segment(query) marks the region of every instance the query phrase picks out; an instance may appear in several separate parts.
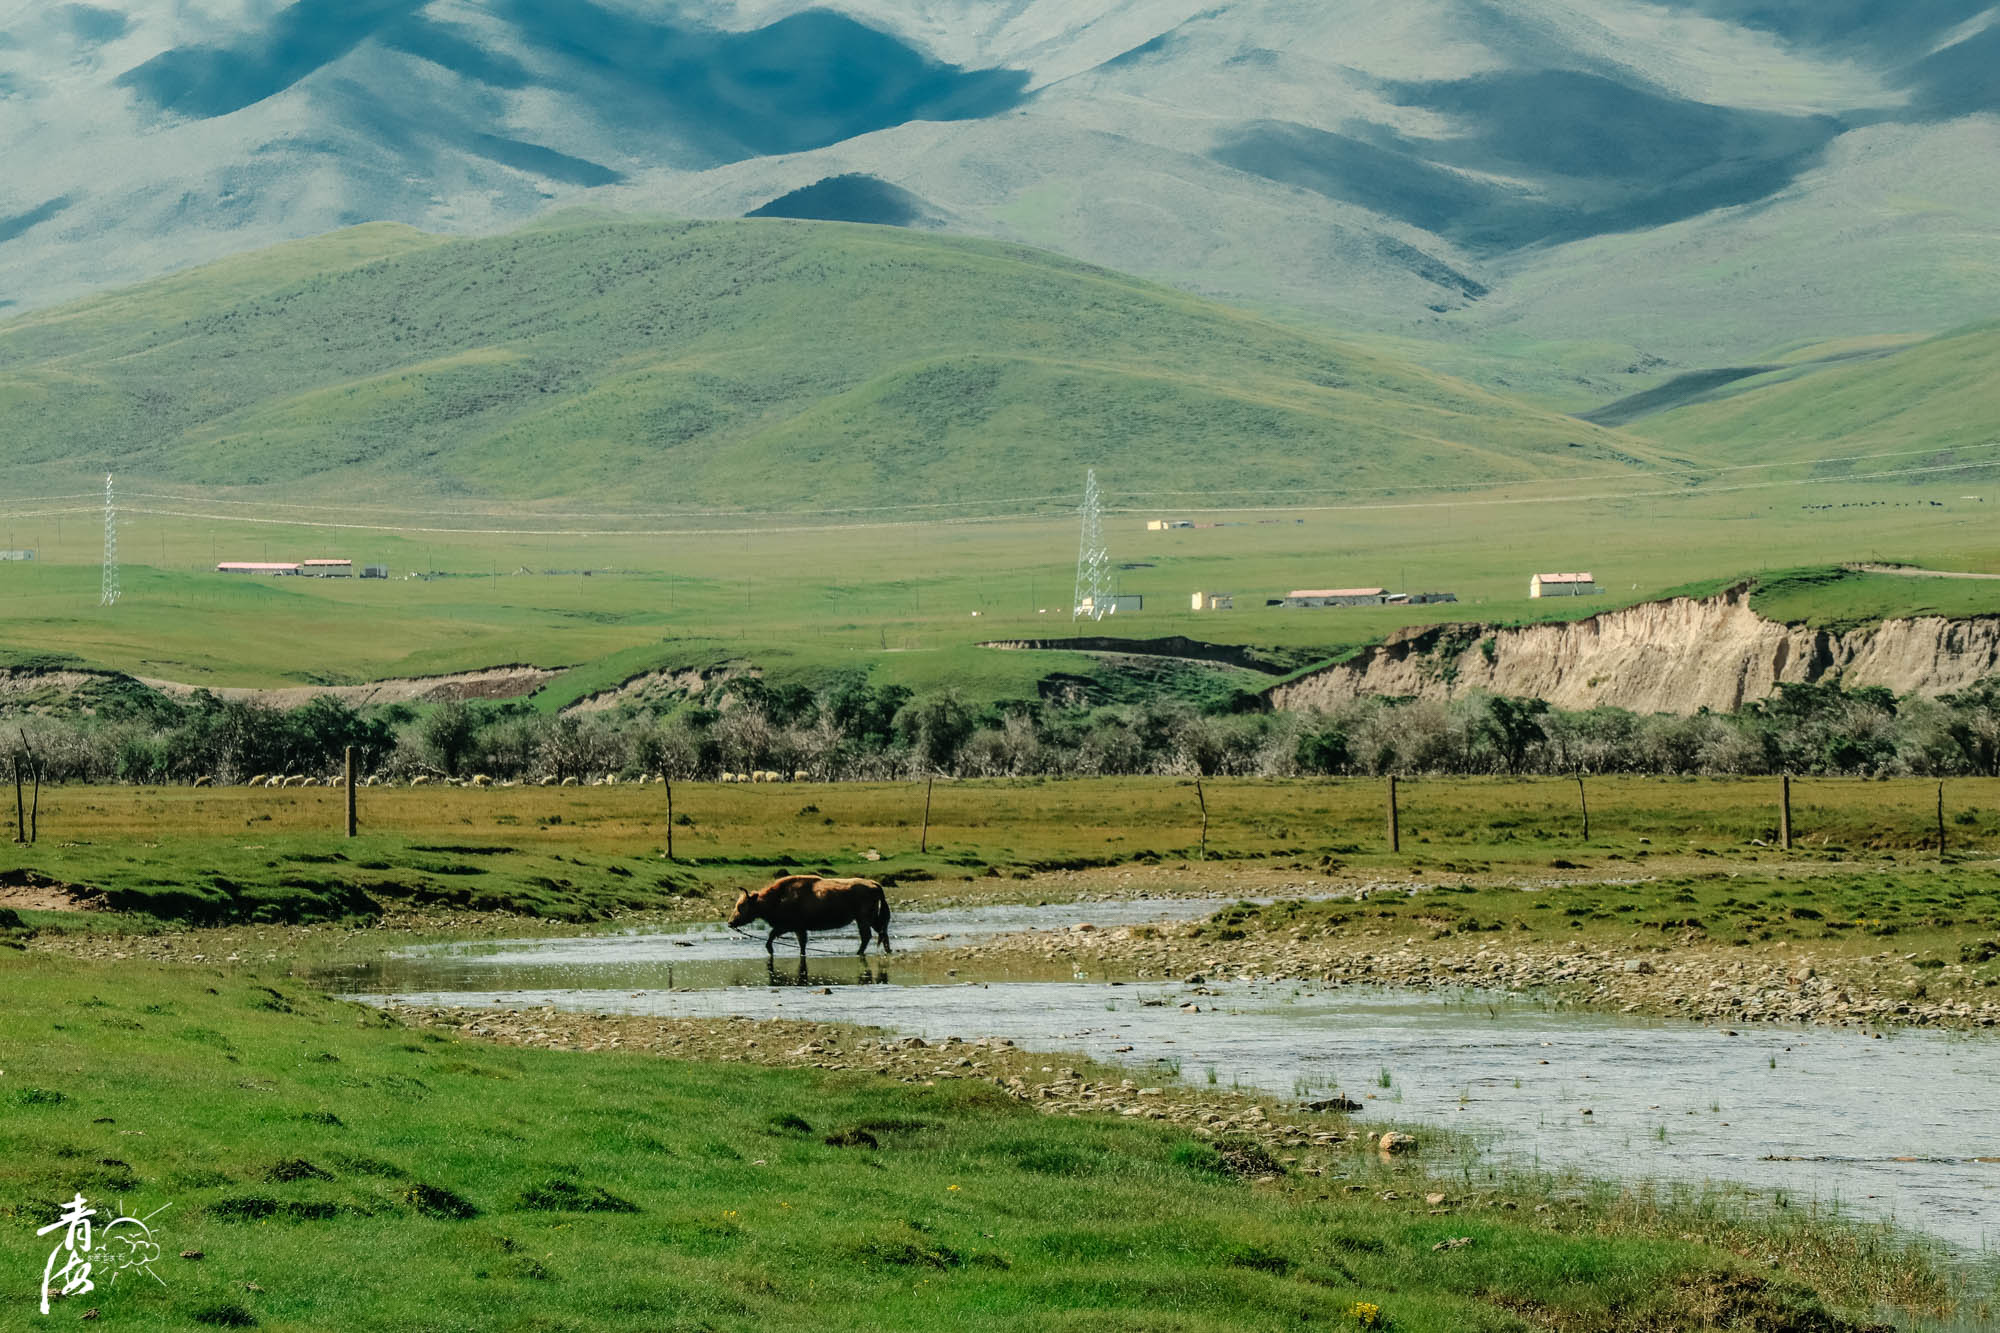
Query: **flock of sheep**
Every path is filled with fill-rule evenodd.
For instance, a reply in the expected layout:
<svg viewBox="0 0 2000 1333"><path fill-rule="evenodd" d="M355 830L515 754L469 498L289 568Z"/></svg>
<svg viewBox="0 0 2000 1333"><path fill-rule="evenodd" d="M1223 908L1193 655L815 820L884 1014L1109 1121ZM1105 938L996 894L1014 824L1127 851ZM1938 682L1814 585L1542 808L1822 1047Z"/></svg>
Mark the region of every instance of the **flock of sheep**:
<svg viewBox="0 0 2000 1333"><path fill-rule="evenodd" d="M388 778L366 777L359 780L356 786L439 786L485 788L493 787L510 788L524 786L562 787L663 784L668 780L660 773L623 780L614 774L587 779L545 776L536 781L497 780L483 773L467 778L421 775L414 776L403 782ZM305 775L258 774L248 778L243 785L250 787L283 788L344 787L345 779L339 776L324 779ZM812 779L806 770L795 770L789 777L778 771L755 770L748 772L723 772L717 776L722 783L753 783L806 782ZM194 787L208 787L216 785L210 777L195 778Z"/></svg>

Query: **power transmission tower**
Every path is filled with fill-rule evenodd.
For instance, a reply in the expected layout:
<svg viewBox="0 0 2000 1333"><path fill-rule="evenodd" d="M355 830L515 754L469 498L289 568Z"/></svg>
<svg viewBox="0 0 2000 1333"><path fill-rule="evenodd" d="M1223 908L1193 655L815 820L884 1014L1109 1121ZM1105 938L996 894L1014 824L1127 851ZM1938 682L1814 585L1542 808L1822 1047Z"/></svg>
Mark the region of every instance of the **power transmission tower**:
<svg viewBox="0 0 2000 1333"><path fill-rule="evenodd" d="M112 475L107 473L105 488L105 529L101 600L101 606L112 606L119 600L120 592L117 545L117 524Z"/></svg>
<svg viewBox="0 0 2000 1333"><path fill-rule="evenodd" d="M1081 507L1082 520L1072 620L1083 617L1099 621L1110 609L1110 589L1108 554L1102 531L1102 497L1093 468L1087 471L1086 489Z"/></svg>

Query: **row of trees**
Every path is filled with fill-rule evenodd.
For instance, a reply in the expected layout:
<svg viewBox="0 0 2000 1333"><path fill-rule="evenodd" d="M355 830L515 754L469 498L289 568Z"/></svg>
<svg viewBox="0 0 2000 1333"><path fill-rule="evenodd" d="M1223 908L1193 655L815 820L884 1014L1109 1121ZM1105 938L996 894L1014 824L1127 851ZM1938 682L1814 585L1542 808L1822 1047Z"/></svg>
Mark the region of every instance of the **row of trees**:
<svg viewBox="0 0 2000 1333"><path fill-rule="evenodd" d="M34 712L11 720L52 781L236 783L258 774L332 775L352 745L364 772L397 779L423 774L527 779L654 774L692 780L761 768L823 780L890 779L933 773L970 777L1144 774L1270 776L1629 773L1690 774L2000 775L2000 676L1942 699L1899 698L1887 690L1796 684L1734 714L1640 715L1613 708L1566 712L1538 700L1471 694L1450 701L1368 698L1320 713L1206 712L1171 701L1104 707L1081 702L1017 700L976 708L950 689L922 695L849 677L819 691L740 677L664 709L548 716L522 703L443 703L422 711L398 704L362 712L329 698L287 711L201 693L182 703L140 688L103 695L67 712Z"/></svg>

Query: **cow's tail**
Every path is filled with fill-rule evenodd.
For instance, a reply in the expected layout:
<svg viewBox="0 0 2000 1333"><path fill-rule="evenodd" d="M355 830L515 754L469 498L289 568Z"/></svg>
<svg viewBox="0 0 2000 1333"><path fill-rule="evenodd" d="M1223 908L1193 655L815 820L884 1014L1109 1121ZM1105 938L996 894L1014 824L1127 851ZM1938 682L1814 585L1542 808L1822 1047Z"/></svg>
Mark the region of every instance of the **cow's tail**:
<svg viewBox="0 0 2000 1333"><path fill-rule="evenodd" d="M877 938L884 952L893 952L888 933L891 915L885 891L878 885L875 890L876 895L874 929Z"/></svg>

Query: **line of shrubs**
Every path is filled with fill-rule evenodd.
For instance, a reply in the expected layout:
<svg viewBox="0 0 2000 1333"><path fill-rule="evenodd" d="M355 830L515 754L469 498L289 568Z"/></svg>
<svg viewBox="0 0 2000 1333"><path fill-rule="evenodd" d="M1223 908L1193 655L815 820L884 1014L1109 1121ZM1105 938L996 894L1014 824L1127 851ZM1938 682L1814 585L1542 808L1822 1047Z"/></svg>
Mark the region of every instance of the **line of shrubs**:
<svg viewBox="0 0 2000 1333"><path fill-rule="evenodd" d="M845 676L818 690L738 676L691 697L613 712L546 715L521 702L446 702L421 710L399 703L361 711L328 697L288 710L199 692L183 702L139 687L50 711L20 712L5 728L31 748L48 781L142 783L239 782L259 773L334 775L351 745L365 774L394 779L471 776L529 780L661 774L678 779L716 779L724 773L769 770L821 780L884 780L931 773L960 776L1523 774L1616 773L1685 774L2000 775L2000 676L1939 700L1827 685L1785 685L1771 698L1731 714L1641 715L1610 707L1568 712L1535 700L1472 693L1447 701L1375 697L1312 713L1205 711L1174 701L1099 706L1073 698L1004 701L979 708L948 689L922 695Z"/></svg>

